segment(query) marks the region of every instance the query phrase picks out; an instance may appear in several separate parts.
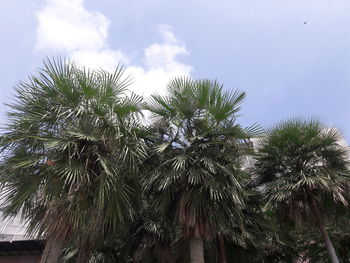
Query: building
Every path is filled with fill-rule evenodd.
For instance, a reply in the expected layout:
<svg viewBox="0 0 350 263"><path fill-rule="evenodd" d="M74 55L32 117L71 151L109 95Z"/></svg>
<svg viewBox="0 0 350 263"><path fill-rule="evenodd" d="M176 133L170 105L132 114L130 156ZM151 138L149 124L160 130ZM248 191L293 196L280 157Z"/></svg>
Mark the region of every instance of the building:
<svg viewBox="0 0 350 263"><path fill-rule="evenodd" d="M15 218L5 219L3 212L4 207L0 207L0 263L38 263L44 247L44 242L40 240L35 237L26 235L26 227L23 221L18 214Z"/></svg>

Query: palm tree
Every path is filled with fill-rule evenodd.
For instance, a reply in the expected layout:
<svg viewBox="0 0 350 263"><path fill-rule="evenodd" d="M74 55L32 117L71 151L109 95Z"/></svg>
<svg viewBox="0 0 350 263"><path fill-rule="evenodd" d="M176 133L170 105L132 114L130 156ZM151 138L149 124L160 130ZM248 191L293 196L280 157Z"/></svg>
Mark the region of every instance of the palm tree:
<svg viewBox="0 0 350 263"><path fill-rule="evenodd" d="M223 87L217 81L201 80L194 80L187 78L177 78L169 83L166 96L153 95L147 104L146 109L150 111L153 119L154 145L159 163L145 178L146 190L152 192L155 202L155 206L166 215L172 215L181 226L183 235L189 239L191 263L204 263L204 257L203 240L212 239L219 233L219 227L231 220L241 221L241 211L245 201L242 180L243 174L241 168L242 143L258 128L254 126L249 129L244 129L235 122L241 103L245 97L245 92L223 92Z"/></svg>
<svg viewBox="0 0 350 263"><path fill-rule="evenodd" d="M27 83L23 82L19 83L16 89L16 100L10 107L9 117L2 136L0 145L2 156L0 166L0 182L5 195L5 202L8 206L7 215L20 213L29 222L29 232L43 236L47 240L41 262L57 262L65 245L79 249L78 262L87 262L95 242L104 238L104 234L115 231L121 226L131 212L130 208L135 196L135 189L132 175L137 173L138 166L145 153L143 144L138 135L142 129L138 122L140 98L133 94L127 96L127 87L131 80L123 75L123 67L118 67L112 75L102 70L94 71L78 67L69 61L57 60L45 60L43 69Z"/></svg>
<svg viewBox="0 0 350 263"><path fill-rule="evenodd" d="M310 220L313 219L323 238L332 262L338 263L339 261L327 230L325 214L322 210L327 207L323 206L323 202L339 202L347 206L346 194L349 184L349 175L347 165L348 165L346 149L337 143L340 138L337 130L333 128L327 129L320 121L313 119L309 120L297 119L292 119L281 123L267 131L267 135L260 142L256 165L257 175L256 182L266 194L268 201L268 205L275 209L282 209L290 215L292 219L299 220L303 215Z"/></svg>
<svg viewBox="0 0 350 263"><path fill-rule="evenodd" d="M349 249L350 243L350 222L349 218L350 214L349 208L340 204L337 204L329 209L325 210L328 224L327 229L330 236L340 262L350 262L350 253ZM299 238L298 242L301 246L303 250L304 258L309 260L311 262L328 262L329 257L322 238L317 231L312 228L307 228L304 234Z"/></svg>

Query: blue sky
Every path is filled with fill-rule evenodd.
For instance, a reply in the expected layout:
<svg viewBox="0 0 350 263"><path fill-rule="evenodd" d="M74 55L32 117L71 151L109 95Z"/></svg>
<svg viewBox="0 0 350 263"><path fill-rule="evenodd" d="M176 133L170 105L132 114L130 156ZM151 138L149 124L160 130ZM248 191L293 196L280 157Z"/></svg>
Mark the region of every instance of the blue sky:
<svg viewBox="0 0 350 263"><path fill-rule="evenodd" d="M155 91L162 93L169 78L178 75L188 75L198 78L216 79L223 83L226 89L239 89L247 92L247 98L243 106L241 122L246 125L257 123L268 126L280 120L293 116L317 116L326 123L340 128L349 142L350 138L350 4L349 0L237 0L233 1L187 0L130 0L126 1L108 0L13 0L3 1L0 11L0 52L1 104L11 101L14 83L24 80L40 66L42 57L60 55L70 57L90 67L102 67L110 70L121 61L135 77L134 91L146 96ZM4 119L5 107L0 105L0 117Z"/></svg>

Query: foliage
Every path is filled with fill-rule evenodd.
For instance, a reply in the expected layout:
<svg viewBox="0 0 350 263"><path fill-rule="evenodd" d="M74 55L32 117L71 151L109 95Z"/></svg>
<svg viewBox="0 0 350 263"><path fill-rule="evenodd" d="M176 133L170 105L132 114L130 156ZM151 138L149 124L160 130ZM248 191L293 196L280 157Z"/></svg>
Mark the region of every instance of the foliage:
<svg viewBox="0 0 350 263"><path fill-rule="evenodd" d="M123 69L119 67L111 74L104 71L93 71L83 68L79 68L69 61L55 60L45 62L43 69L27 83L19 83L16 90L16 100L10 107L9 118L1 138L1 182L9 215L21 212L22 216L27 219L32 233L39 233L50 239L65 239L67 243L79 248L86 242L91 243L104 238L105 233L115 232L132 213L132 205L136 190L133 178L145 154L145 150L140 136L142 129L138 120L141 98L133 94L127 96L126 89L130 81L123 73Z"/></svg>
<svg viewBox="0 0 350 263"><path fill-rule="evenodd" d="M339 144L340 137L337 129L327 129L322 123L315 119L306 120L298 119L292 119L281 123L267 131L267 136L260 141L257 158L255 183L266 196L266 206L276 211L278 217L293 222L297 229L301 229L304 223L312 222L319 227L324 239L330 254L332 257L330 246L334 246L329 239L325 222L327 215L325 211L330 209L334 210L334 203L348 206L349 173L346 149ZM309 240L306 244L311 244L313 240Z"/></svg>
<svg viewBox="0 0 350 263"><path fill-rule="evenodd" d="M187 78L178 78L169 83L166 96L153 95L144 107L150 111L153 122L151 128L155 137L153 140L154 156L159 163L143 178L146 192L151 193L154 207L162 215L180 226L184 237L190 241L194 239L207 240L206 245L218 235L224 235L238 243L243 244L250 238L244 228L245 222L244 213L246 198L244 183L248 177L242 168L243 154L249 153L248 139L256 134L259 130L259 126L254 126L244 129L236 121L241 103L245 97L245 93L240 91L230 92L224 92L222 85L215 81L203 80L195 80Z"/></svg>
<svg viewBox="0 0 350 263"><path fill-rule="evenodd" d="M315 223L316 214L311 207L316 204L321 216L321 222L328 231L341 262L350 261L349 187L349 177L347 149L339 144L340 134L336 129L328 128L316 119L288 119L267 130L265 136L252 140L262 134L258 125L244 128L236 122L246 93L239 91L226 91L217 81L176 78L169 82L166 95L153 94L146 102L126 89L132 80L125 75L122 67L118 67L114 73L77 67L73 62L61 60L46 60L43 68L27 82L20 82L16 89L16 99L9 107L8 119L0 138L0 183L8 217L20 214L28 223L30 233L39 235L47 239L46 254L60 256L64 262L124 262L162 262L171 263L190 262L191 237L203 240L206 262L223 262L224 253L228 262L275 263L304 262L328 262L328 255ZM253 168L248 165L250 156L255 156Z"/></svg>

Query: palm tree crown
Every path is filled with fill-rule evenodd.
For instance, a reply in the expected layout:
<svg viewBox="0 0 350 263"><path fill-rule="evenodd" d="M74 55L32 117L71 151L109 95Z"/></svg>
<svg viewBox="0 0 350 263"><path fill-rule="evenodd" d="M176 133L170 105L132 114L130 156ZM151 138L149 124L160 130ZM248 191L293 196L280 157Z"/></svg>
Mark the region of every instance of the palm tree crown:
<svg viewBox="0 0 350 263"><path fill-rule="evenodd" d="M136 171L144 152L142 144L137 135L140 130L137 117L141 99L134 95L126 96L129 79L124 77L122 68L118 67L113 74L102 71L92 71L77 67L69 61L45 61L44 67L37 76L32 76L29 83L20 83L17 88L16 101L10 106L9 119L1 139L1 184L4 189L9 214L20 212L29 222L31 231L46 235L48 239L42 262L55 262L64 243L81 248L80 262L85 262L90 244L102 239L105 231L114 231L125 219L133 197L134 191L130 177ZM54 256L51 246L56 247Z"/></svg>
<svg viewBox="0 0 350 263"><path fill-rule="evenodd" d="M167 96L154 95L145 107L153 114L154 122L154 129L158 135L155 145L160 163L146 179L146 185L150 191L154 193L157 207L163 212L174 213L178 222L182 227L184 235L193 240L211 239L219 232L219 226L226 224L231 220L240 221L240 211L244 205L244 191L242 183L241 159L242 143L257 127L253 126L249 129L244 129L236 123L237 113L245 96L244 92L223 92L222 86L216 81L184 79L178 78L169 83Z"/></svg>
<svg viewBox="0 0 350 263"><path fill-rule="evenodd" d="M261 186L267 197L269 205L273 208L284 208L294 219L299 218L304 214L311 212L316 220L316 224L321 228L321 232L331 252L333 257L336 257L327 233L325 232L324 223L324 216L322 212L319 208L324 201L331 200L347 205L347 192L349 179L347 155L346 149L338 144L340 137L338 131L334 128L328 129L320 122L314 119L308 120L296 119L292 119L281 123L267 131L267 135L260 142L256 165L257 174L256 183ZM339 262L335 258L333 262Z"/></svg>

